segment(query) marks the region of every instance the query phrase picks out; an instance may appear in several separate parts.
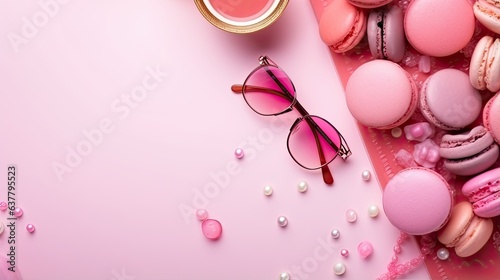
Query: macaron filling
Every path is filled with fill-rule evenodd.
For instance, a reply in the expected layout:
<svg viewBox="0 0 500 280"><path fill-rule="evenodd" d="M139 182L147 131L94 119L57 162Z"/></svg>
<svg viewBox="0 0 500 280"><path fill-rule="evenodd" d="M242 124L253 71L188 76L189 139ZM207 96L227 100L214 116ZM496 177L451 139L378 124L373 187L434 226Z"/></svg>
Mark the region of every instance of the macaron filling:
<svg viewBox="0 0 500 280"><path fill-rule="evenodd" d="M486 153L492 149L496 148L496 144L491 144L491 145L484 149L478 153L474 155L468 157L456 158L450 158L445 160L446 162L451 163L457 163L462 162L469 161L472 159L477 158L481 156Z"/></svg>
<svg viewBox="0 0 500 280"><path fill-rule="evenodd" d="M497 193L494 193L473 203L473 210L475 210L484 207L484 206L489 204L500 199L500 192L495 192Z"/></svg>

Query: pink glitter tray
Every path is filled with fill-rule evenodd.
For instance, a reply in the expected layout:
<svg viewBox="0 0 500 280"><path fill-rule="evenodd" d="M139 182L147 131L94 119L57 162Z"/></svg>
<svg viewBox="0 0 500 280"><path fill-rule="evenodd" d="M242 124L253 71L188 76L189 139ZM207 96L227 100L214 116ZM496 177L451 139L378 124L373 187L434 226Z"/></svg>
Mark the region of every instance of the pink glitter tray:
<svg viewBox="0 0 500 280"><path fill-rule="evenodd" d="M443 246L435 240L435 235L426 236L426 238L416 237L420 243L429 242L434 246L432 252L425 258L425 264L432 279L500 279L500 216L493 219L495 225L494 232L490 240L481 251L468 258L458 258L451 247L448 261L441 261L436 256L436 251ZM396 163L394 156L400 149L404 149L413 154L413 143L405 139L404 135L398 138L392 136L391 131L371 129L359 124L358 126L363 138L367 150L382 188L392 176L404 168ZM476 24L476 31L472 40L462 51L452 56L444 58L431 58L432 69L428 75L418 71L418 62L421 55L408 46L404 59L400 64L413 76L419 87L428 76L438 70L445 68L455 68L468 73L469 60L475 45L480 38L485 35L497 36ZM339 54L329 51L343 85L345 86L350 75L359 65L373 59L368 48L366 38L355 48L345 54ZM442 159L434 169L446 178L455 191L455 202L466 200L461 193L461 187L468 178L452 175L443 168ZM319 20L325 6L332 0L310 0L316 16ZM425 120L418 110L405 125ZM432 139L439 144L444 131L437 130ZM482 94L484 104L493 94L485 90ZM394 1L404 9L410 1L406 0ZM477 118L477 124L481 124L481 118ZM500 168L500 160L494 166Z"/></svg>

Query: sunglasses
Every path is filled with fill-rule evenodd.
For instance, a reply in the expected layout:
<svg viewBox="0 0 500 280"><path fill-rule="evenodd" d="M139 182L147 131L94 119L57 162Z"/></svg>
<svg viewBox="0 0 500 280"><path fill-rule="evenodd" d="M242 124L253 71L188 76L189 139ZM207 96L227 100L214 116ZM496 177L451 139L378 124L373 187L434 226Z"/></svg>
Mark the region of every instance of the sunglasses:
<svg viewBox="0 0 500 280"><path fill-rule="evenodd" d="M295 109L300 113L301 117L297 118L290 129L287 141L288 152L296 163L306 169L313 170L321 168L324 182L332 185L334 181L333 176L327 165L339 155L344 161L350 156L351 152L344 138L336 128L326 120L318 116L310 115L297 100L295 88L292 82L285 72L267 56L261 56L258 61L260 65L249 74L242 85L238 84L232 86L231 90L236 93L241 93L248 106L258 114L265 116L275 116L289 112Z"/></svg>

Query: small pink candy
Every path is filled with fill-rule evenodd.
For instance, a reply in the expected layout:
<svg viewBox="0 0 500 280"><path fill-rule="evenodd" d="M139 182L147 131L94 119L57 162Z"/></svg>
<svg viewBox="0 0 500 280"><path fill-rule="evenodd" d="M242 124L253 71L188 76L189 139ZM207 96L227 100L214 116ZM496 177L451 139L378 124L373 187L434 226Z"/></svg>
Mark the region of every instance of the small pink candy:
<svg viewBox="0 0 500 280"><path fill-rule="evenodd" d="M22 208L18 207L14 209L14 216L18 218L22 216L24 212L23 212Z"/></svg>
<svg viewBox="0 0 500 280"><path fill-rule="evenodd" d="M430 124L426 122L419 122L421 123L417 123L409 125L404 127L404 131L406 139L410 141L417 141L421 142L430 137L434 132L434 130Z"/></svg>
<svg viewBox="0 0 500 280"><path fill-rule="evenodd" d="M0 210L3 211L7 210L8 206L6 202L5 201L1 201L0 204Z"/></svg>
<svg viewBox="0 0 500 280"><path fill-rule="evenodd" d="M244 152L242 148L237 148L234 153L236 158L240 159L243 158L244 154Z"/></svg>
<svg viewBox="0 0 500 280"><path fill-rule="evenodd" d="M417 165L412 155L407 151L403 149L400 149L395 155L395 159L398 164L404 168L415 167L417 167Z"/></svg>
<svg viewBox="0 0 500 280"><path fill-rule="evenodd" d="M198 220L202 221L207 219L208 218L208 214L207 210L203 209L198 209L196 212L196 216Z"/></svg>
<svg viewBox="0 0 500 280"><path fill-rule="evenodd" d="M424 55L420 57L418 67L420 72L427 73L429 73L431 69L431 63L430 58L431 57Z"/></svg>
<svg viewBox="0 0 500 280"><path fill-rule="evenodd" d="M26 226L26 230L30 233L33 233L35 230L35 226L33 224L29 224Z"/></svg>
<svg viewBox="0 0 500 280"><path fill-rule="evenodd" d="M358 246L358 251L361 257L364 258L365 258L371 255L373 251L373 247L371 243L368 241L362 241Z"/></svg>
<svg viewBox="0 0 500 280"><path fill-rule="evenodd" d="M415 161L420 165L427 168L434 168L437 162L441 158L439 154L439 147L432 139L427 139L421 143L414 145L414 151L413 156Z"/></svg>
<svg viewBox="0 0 500 280"><path fill-rule="evenodd" d="M208 239L215 240L219 239L222 233L222 227L219 221L212 219L207 219L202 222L202 231L203 233Z"/></svg>

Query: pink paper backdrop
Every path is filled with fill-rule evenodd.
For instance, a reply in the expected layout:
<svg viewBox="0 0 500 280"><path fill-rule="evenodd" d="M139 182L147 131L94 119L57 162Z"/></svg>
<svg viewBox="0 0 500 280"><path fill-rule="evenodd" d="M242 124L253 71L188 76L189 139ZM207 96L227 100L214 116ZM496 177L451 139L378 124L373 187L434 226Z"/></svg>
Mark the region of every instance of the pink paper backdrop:
<svg viewBox="0 0 500 280"><path fill-rule="evenodd" d="M373 279L384 272L398 234L382 213L380 187L375 178L368 182L361 180L361 171L372 168L356 126L345 105L344 95L327 49L319 39L316 20L309 1L291 1L282 17L270 28L251 35L228 34L210 25L198 12L192 0L74 1L24 1L4 1L0 3L0 89L0 200L7 200L7 167L13 163L17 168L16 203L26 212L16 223L16 267L26 280L104 279L108 280L185 279L277 279L282 270L292 272L292 279L336 279L331 268L340 260L348 267L343 279ZM286 152L286 136L295 116L275 118L258 116L249 109L241 97L230 92L230 84L243 82L261 54L267 54L285 70L295 83L300 101L312 113L328 119L343 133L353 151L353 156L345 163L338 160L330 165L336 180L333 186L324 185L319 171L307 171L296 165ZM222 223L225 232L220 240L213 242L205 238L192 212L199 207L205 207L211 216ZM356 251L357 244L365 239L373 242L374 254L367 259L361 259ZM407 242L400 258L409 259L418 254L416 242ZM422 265L404 279L428 279L427 271ZM349 207L358 211L358 221L352 224L346 222L344 215ZM0 254L8 254L8 231L0 235ZM381 214L375 219L368 217L367 210L372 203L381 207ZM275 219L280 215L287 215L290 224L285 228L278 227ZM303 179L311 185L306 193L299 193L295 187ZM243 147L247 154L241 161L233 157L235 147ZM271 197L263 196L262 189L267 183L275 189ZM329 234L334 227L340 229L341 237L335 241ZM24 228L29 223L36 225L36 232L30 235ZM7 223L8 212L0 212L0 222ZM346 259L339 254L343 247L351 252Z"/></svg>

